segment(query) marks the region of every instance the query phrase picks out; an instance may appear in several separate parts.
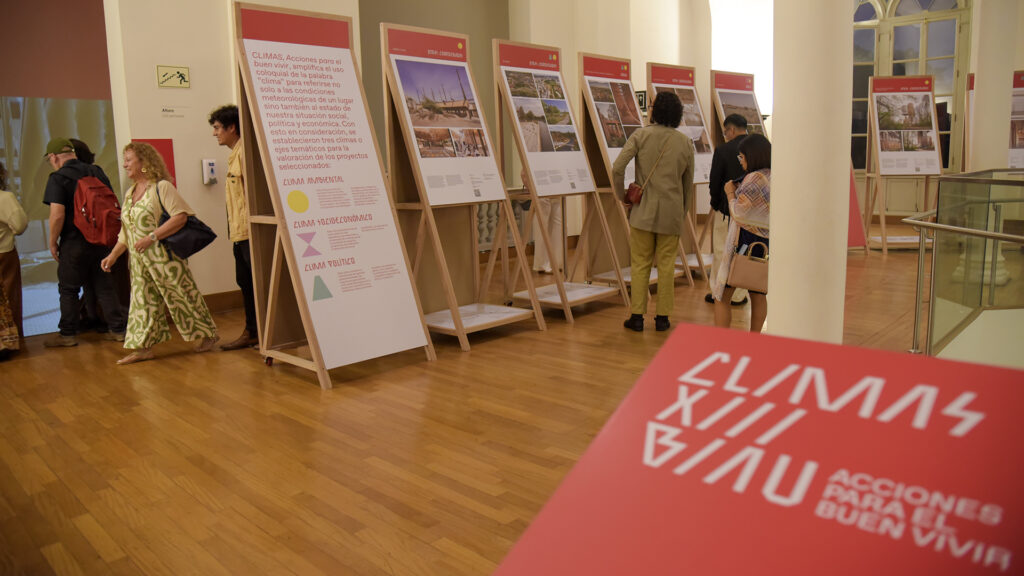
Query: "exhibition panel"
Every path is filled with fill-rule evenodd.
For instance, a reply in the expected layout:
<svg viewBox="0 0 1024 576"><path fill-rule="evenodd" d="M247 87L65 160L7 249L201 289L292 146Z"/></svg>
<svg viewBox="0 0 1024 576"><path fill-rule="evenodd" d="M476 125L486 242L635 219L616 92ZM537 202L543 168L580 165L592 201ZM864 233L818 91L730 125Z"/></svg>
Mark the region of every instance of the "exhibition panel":
<svg viewBox="0 0 1024 576"><path fill-rule="evenodd" d="M585 220L590 220L599 200L587 155L581 145L576 119L561 72L561 51L557 48L499 40L494 41L495 66L494 70L499 96L497 100L498 113L499 157L504 158L504 118L507 111L514 127L514 137L523 167L524 184L532 202L525 225L536 223L550 262L563 262L563 255L554 253L555 246L566 246L564 225L557 233L561 236L555 243L538 208L541 197L564 204L565 196L582 195L589 200ZM629 295L621 274L615 286L599 286L567 281L561 266L552 266L553 285L537 288L540 304L561 308L568 322L573 323L571 307L619 293L628 307ZM614 262L617 258L611 244L607 218L603 211L596 211L600 222L600 236L593 240L597 246L605 246ZM514 292L518 274L513 279L513 297L519 301L528 298L528 291ZM577 249L567 279L574 279L580 253ZM587 242L588 229L585 225L579 242ZM490 272L497 253L494 249L488 267ZM614 270L622 267L616 262Z"/></svg>
<svg viewBox="0 0 1024 576"><path fill-rule="evenodd" d="M1010 128L1010 137L1008 167L1013 168L1024 168L1024 70L1014 72Z"/></svg>
<svg viewBox="0 0 1024 576"><path fill-rule="evenodd" d="M724 140L720 138L721 132L724 128L724 119L731 114L740 114L748 121L747 130L749 134L759 134L767 136L763 123L763 118L754 93L754 78L752 74L736 73L711 70L711 83L717 121L715 128L719 131L716 135L715 141L720 142Z"/></svg>
<svg viewBox="0 0 1024 576"><path fill-rule="evenodd" d="M934 99L934 79L930 76L903 76L899 77L874 77L870 79L868 119L869 123L864 218L864 226L868 230L877 204L882 235L869 237L869 246L881 248L884 255L890 247L914 247L918 241L914 236L889 236L887 232L887 176L924 176L924 209L929 207L930 176L941 174L942 162L938 148L937 116Z"/></svg>
<svg viewBox="0 0 1024 576"><path fill-rule="evenodd" d="M423 320L369 117L358 71L350 45L351 20L343 17L238 4L236 10L239 63L245 95L241 121L254 135L259 151L247 149L246 165L262 164L261 177L249 179L250 194L267 193L273 214L252 213L253 228L276 227L271 251L255 261L270 264L270 286L261 309L266 336L260 347L266 355L316 370L322 386L330 387L328 369L422 346L431 360L434 355ZM282 353L279 349L297 345L274 328L280 314L297 306L310 356ZM280 290L290 277L291 291Z"/></svg>
<svg viewBox="0 0 1024 576"><path fill-rule="evenodd" d="M535 317L539 330L546 328L517 227L511 226L512 242L517 254L517 267L524 278L531 310L483 303L488 283L481 281L477 259L477 239L475 206L496 201L500 207L499 222L514 222L513 210L498 165L469 65L469 36L441 31L381 23L382 65L384 69L388 158L398 208L411 214L402 223L415 239L413 262L414 277L424 286L420 274L428 234L433 249L431 254L442 288L443 305L427 305L426 322L429 330L458 337L462 350L469 351L468 333ZM446 227L444 241L436 214L456 215L455 225ZM494 243L504 244L508 226L500 223ZM448 266L447 249L463 256L454 268ZM460 304L460 293L463 300L472 299L472 304Z"/></svg>

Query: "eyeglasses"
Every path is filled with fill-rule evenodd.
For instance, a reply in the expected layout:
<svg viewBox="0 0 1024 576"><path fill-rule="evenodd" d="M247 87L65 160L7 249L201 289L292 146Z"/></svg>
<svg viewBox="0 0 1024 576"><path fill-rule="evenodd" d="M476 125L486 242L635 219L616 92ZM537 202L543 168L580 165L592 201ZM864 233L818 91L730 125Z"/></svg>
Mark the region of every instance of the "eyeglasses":
<svg viewBox="0 0 1024 576"><path fill-rule="evenodd" d="M744 154L741 153L737 155L737 159L741 160L745 159L745 158Z"/></svg>

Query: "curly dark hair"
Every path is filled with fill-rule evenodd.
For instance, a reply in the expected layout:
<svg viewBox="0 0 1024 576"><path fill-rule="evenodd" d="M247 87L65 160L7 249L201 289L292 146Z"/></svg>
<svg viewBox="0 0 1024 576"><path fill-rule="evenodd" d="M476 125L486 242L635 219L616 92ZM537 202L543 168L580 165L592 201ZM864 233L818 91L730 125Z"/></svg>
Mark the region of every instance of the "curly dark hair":
<svg viewBox="0 0 1024 576"><path fill-rule="evenodd" d="M683 113L683 105L677 95L672 92L659 92L656 96L651 109L651 121L660 125L672 128L678 127L681 121Z"/></svg>
<svg viewBox="0 0 1024 576"><path fill-rule="evenodd" d="M7 186L7 177L8 173L3 163L4 162L0 162L0 190L6 190Z"/></svg>
<svg viewBox="0 0 1024 576"><path fill-rule="evenodd" d="M738 145L739 152L745 157L748 173L758 170L771 167L771 145L769 140L765 136L758 134L752 134L743 138Z"/></svg>
<svg viewBox="0 0 1024 576"><path fill-rule="evenodd" d="M208 121L211 126L218 121L226 130L234 126L237 133L239 130L239 115L237 106L233 104L229 104L220 107L210 113Z"/></svg>

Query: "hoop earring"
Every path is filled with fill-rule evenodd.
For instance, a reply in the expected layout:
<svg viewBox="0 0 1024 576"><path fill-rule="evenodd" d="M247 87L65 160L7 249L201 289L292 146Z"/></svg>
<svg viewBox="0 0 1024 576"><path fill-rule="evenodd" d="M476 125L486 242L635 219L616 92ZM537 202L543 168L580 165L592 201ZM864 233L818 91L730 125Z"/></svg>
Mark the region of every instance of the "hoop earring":
<svg viewBox="0 0 1024 576"><path fill-rule="evenodd" d="M147 169L143 167L141 170L142 173L147 173Z"/></svg>

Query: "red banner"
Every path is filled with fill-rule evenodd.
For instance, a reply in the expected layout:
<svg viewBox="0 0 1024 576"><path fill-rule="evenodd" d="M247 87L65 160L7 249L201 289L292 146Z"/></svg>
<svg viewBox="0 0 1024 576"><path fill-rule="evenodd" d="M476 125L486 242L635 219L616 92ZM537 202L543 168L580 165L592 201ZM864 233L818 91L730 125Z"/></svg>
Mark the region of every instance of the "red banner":
<svg viewBox="0 0 1024 576"><path fill-rule="evenodd" d="M968 90L974 90L975 86L975 77L974 73L969 73L968 78ZM1015 74L1015 84L1016 82L1016 78L1017 76Z"/></svg>
<svg viewBox="0 0 1024 576"><path fill-rule="evenodd" d="M242 9L240 21L243 38L294 44L304 44L349 49L350 45L349 25L347 21L276 12L270 12L252 9Z"/></svg>
<svg viewBox="0 0 1024 576"><path fill-rule="evenodd" d="M133 138L132 142L140 142L150 144L162 157L170 175L171 181L177 184L176 177L175 163L172 139L151 139Z"/></svg>
<svg viewBox="0 0 1024 576"><path fill-rule="evenodd" d="M630 64L628 61L607 59L598 57L583 56L583 74L587 76L626 80L630 80Z"/></svg>
<svg viewBox="0 0 1024 576"><path fill-rule="evenodd" d="M1016 71L1014 74L1013 88L1017 89L1020 88L1024 88L1024 71ZM973 74L971 74L972 83L970 88L973 89Z"/></svg>
<svg viewBox="0 0 1024 576"><path fill-rule="evenodd" d="M559 54L557 50L503 43L499 43L499 61L501 66L556 71L560 70Z"/></svg>
<svg viewBox="0 0 1024 576"><path fill-rule="evenodd" d="M651 66L651 75L650 82L654 84L661 84L683 86L694 86L694 68L690 67L675 67L659 65L655 64Z"/></svg>
<svg viewBox="0 0 1024 576"><path fill-rule="evenodd" d="M856 183L853 168L851 165L850 176L848 230L848 247L862 247L866 246L866 240L859 202L857 196Z"/></svg>
<svg viewBox="0 0 1024 576"><path fill-rule="evenodd" d="M715 71L714 80L715 84L714 89L721 89L745 91L753 91L753 75L739 73L719 72Z"/></svg>
<svg viewBox="0 0 1024 576"><path fill-rule="evenodd" d="M1016 443L1024 434L1024 419L1017 413L1024 402L1024 372L917 356L833 345L681 323L611 418L496 572L498 576L736 574L862 576L866 574L1019 574L1024 550L1024 454Z"/></svg>
<svg viewBox="0 0 1024 576"><path fill-rule="evenodd" d="M388 49L390 54L397 54L441 60L460 61L467 62L468 42L465 38L398 29L388 29Z"/></svg>
<svg viewBox="0 0 1024 576"><path fill-rule="evenodd" d="M919 92L931 92L933 89L933 81L931 76L914 76L910 77L874 77L872 80L872 93L878 93Z"/></svg>

